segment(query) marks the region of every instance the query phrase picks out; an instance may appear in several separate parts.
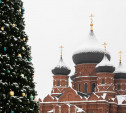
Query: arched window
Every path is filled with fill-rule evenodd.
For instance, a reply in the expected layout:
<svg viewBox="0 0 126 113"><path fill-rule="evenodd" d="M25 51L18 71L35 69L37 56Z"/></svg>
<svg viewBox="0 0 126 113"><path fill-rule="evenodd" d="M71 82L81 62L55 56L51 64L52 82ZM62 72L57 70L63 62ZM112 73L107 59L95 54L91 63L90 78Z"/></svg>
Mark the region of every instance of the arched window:
<svg viewBox="0 0 126 113"><path fill-rule="evenodd" d="M78 85L78 91L80 91L80 87L81 87L79 83Z"/></svg>
<svg viewBox="0 0 126 113"><path fill-rule="evenodd" d="M92 85L92 92L95 92L96 84L94 82Z"/></svg>
<svg viewBox="0 0 126 113"><path fill-rule="evenodd" d="M103 78L102 80L102 84L105 84L105 80Z"/></svg>
<svg viewBox="0 0 126 113"><path fill-rule="evenodd" d="M120 85L118 85L117 90L120 90Z"/></svg>
<svg viewBox="0 0 126 113"><path fill-rule="evenodd" d="M58 86L60 86L60 82L58 80L57 85Z"/></svg>
<svg viewBox="0 0 126 113"><path fill-rule="evenodd" d="M88 93L88 84L86 82L84 85L84 93Z"/></svg>

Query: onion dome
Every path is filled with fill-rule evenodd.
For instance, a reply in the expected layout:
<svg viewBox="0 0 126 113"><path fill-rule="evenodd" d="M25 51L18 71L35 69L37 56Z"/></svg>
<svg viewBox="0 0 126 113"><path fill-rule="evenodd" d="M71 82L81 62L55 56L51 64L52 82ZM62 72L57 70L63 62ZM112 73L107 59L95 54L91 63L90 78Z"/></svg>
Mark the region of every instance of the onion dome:
<svg viewBox="0 0 126 113"><path fill-rule="evenodd" d="M71 71L65 64L64 65L63 58L61 57L59 62L57 66L53 69L52 68L52 73L55 75L66 75L70 74L70 70Z"/></svg>
<svg viewBox="0 0 126 113"><path fill-rule="evenodd" d="M104 43L105 51L105 53L103 59L100 63L96 65L96 71L99 72L106 72L113 73L115 70L114 64L113 66L110 61L108 59L106 55L106 45L108 44Z"/></svg>
<svg viewBox="0 0 126 113"><path fill-rule="evenodd" d="M122 52L120 50L120 60L118 68L116 69L114 73L115 74L114 78L115 76L115 79L126 79L126 70L121 61L121 54Z"/></svg>
<svg viewBox="0 0 126 113"><path fill-rule="evenodd" d="M62 49L63 47L61 45L60 49L61 47L61 55L60 60L57 66L53 69L52 68L52 73L55 75L66 75L70 74L71 71L65 64L62 57Z"/></svg>
<svg viewBox="0 0 126 113"><path fill-rule="evenodd" d="M77 64L90 63L98 63L103 59L104 55L104 48L99 43L96 38L93 30L93 24L92 21L90 25L91 27L91 28L88 38L83 44L83 45L78 48L74 53L72 57L73 58L73 62L77 65ZM108 52L107 53L106 55L109 60L110 60L110 56Z"/></svg>
<svg viewBox="0 0 126 113"><path fill-rule="evenodd" d="M100 63L96 65L96 71L99 72L104 72L113 73L115 70L114 64L113 66L110 61L108 59L106 55L104 55L103 59Z"/></svg>
<svg viewBox="0 0 126 113"><path fill-rule="evenodd" d="M126 70L121 62L120 64L119 62L119 65L117 69L116 69L114 73L115 74L114 78L115 76L115 79L126 79Z"/></svg>

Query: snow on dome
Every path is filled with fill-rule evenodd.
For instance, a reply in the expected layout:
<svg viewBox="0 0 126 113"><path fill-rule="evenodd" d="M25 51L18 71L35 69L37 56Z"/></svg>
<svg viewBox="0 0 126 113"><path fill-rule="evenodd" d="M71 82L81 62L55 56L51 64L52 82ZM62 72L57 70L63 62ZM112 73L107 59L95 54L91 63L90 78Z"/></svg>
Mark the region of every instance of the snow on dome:
<svg viewBox="0 0 126 113"><path fill-rule="evenodd" d="M126 70L124 66L123 66L121 62L120 63L117 69L116 69L114 73L115 73L115 74L114 78L117 79L126 79Z"/></svg>
<svg viewBox="0 0 126 113"><path fill-rule="evenodd" d="M73 56L73 60L75 64L90 63L99 63L102 59L104 55L104 49L102 45L98 42L93 31L90 31L89 35L86 41L84 41L83 45L78 48L74 53ZM110 56L108 52L107 51L107 56L110 61Z"/></svg>
<svg viewBox="0 0 126 113"><path fill-rule="evenodd" d="M110 66L114 67L114 65L110 62L106 56L105 54L103 58L103 59L100 63L96 65L96 68L102 66Z"/></svg>
<svg viewBox="0 0 126 113"><path fill-rule="evenodd" d="M100 63L96 65L96 71L99 72L108 72L113 73L115 69L114 65L109 61L106 55L104 55L103 59Z"/></svg>
<svg viewBox="0 0 126 113"><path fill-rule="evenodd" d="M92 30L89 34L89 35L87 39L84 43L84 44L79 47L74 53L75 54L87 52L97 52L95 51L100 52L104 52L104 48L102 46L98 41L95 36L94 32Z"/></svg>
<svg viewBox="0 0 126 113"><path fill-rule="evenodd" d="M67 67L68 68L64 62L62 56L59 61L57 66L55 67L62 68L60 67L65 67L66 68Z"/></svg>
<svg viewBox="0 0 126 113"><path fill-rule="evenodd" d="M121 62L117 68L114 73L126 73L126 69Z"/></svg>
<svg viewBox="0 0 126 113"><path fill-rule="evenodd" d="M71 71L65 64L62 57L61 57L59 62L57 66L53 69L52 68L52 73L55 75L68 75Z"/></svg>

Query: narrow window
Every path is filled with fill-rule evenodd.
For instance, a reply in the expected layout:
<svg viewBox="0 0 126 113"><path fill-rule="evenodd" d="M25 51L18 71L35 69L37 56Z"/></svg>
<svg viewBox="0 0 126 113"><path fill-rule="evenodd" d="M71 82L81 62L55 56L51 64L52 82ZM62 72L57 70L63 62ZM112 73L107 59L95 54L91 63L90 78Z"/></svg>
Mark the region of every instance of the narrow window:
<svg viewBox="0 0 126 113"><path fill-rule="evenodd" d="M67 87L68 83L66 80L66 85Z"/></svg>
<svg viewBox="0 0 126 113"><path fill-rule="evenodd" d="M102 80L102 84L105 84L105 80L103 78Z"/></svg>
<svg viewBox="0 0 126 113"><path fill-rule="evenodd" d="M60 82L58 80L57 85L58 86L60 86Z"/></svg>
<svg viewBox="0 0 126 113"><path fill-rule="evenodd" d="M80 84L78 84L78 91L80 91Z"/></svg>
<svg viewBox="0 0 126 113"><path fill-rule="evenodd" d="M118 85L117 90L120 90L120 85Z"/></svg>
<svg viewBox="0 0 126 113"><path fill-rule="evenodd" d="M86 82L84 85L84 93L88 93L88 84Z"/></svg>
<svg viewBox="0 0 126 113"><path fill-rule="evenodd" d="M92 92L95 92L96 84L94 82L92 85Z"/></svg>

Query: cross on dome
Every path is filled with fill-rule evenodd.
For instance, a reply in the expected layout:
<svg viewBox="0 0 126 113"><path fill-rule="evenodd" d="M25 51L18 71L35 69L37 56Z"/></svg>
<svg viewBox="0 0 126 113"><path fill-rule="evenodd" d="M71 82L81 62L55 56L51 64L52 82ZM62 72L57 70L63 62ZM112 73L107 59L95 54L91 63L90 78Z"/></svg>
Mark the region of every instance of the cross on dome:
<svg viewBox="0 0 126 113"><path fill-rule="evenodd" d="M93 19L94 15L92 13L89 17L91 18L91 22L90 27L91 25L91 31L93 31Z"/></svg>
<svg viewBox="0 0 126 113"><path fill-rule="evenodd" d="M122 56L122 51L119 51L120 61L121 64Z"/></svg>
<svg viewBox="0 0 126 113"><path fill-rule="evenodd" d="M56 67L52 69L52 73L55 75L68 75L71 71L65 64L62 57L62 49L65 48L61 45L59 48L61 49L61 56L57 66Z"/></svg>
<svg viewBox="0 0 126 113"><path fill-rule="evenodd" d="M105 41L104 44L103 43L105 50L105 56L106 54L106 50L107 46L106 48L107 44Z"/></svg>
<svg viewBox="0 0 126 113"><path fill-rule="evenodd" d="M90 22L91 30L90 29L89 34L86 40L82 42L84 43L78 47L73 54L72 59L73 57L73 61L77 66L77 64L90 63L98 63L102 60L104 55L106 56L107 56L107 57L109 61L111 57L108 51L106 51L106 55L105 55L103 45L99 43L99 41L97 39L93 30L93 17L94 17L92 13L90 16L89 14L89 20L91 17L91 24Z"/></svg>
<svg viewBox="0 0 126 113"><path fill-rule="evenodd" d="M92 13L89 17L91 18L91 23L93 23L93 19L94 15Z"/></svg>
<svg viewBox="0 0 126 113"><path fill-rule="evenodd" d="M61 45L59 48L61 49L61 58L62 56L62 49L65 48Z"/></svg>

